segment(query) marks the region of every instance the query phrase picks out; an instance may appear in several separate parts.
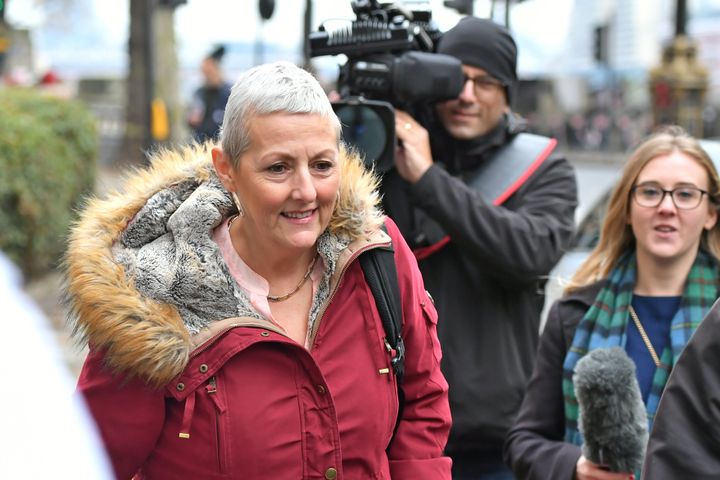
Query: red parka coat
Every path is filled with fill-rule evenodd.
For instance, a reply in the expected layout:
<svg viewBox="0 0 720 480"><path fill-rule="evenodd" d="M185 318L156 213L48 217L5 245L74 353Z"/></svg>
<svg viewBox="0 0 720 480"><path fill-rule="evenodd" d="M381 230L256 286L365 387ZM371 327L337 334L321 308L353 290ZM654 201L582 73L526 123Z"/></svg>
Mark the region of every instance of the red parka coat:
<svg viewBox="0 0 720 480"><path fill-rule="evenodd" d="M68 257L68 278L78 327L92 345L78 383L100 428L118 478L187 479L450 479L450 460L442 454L450 427L447 386L439 367L441 354L436 332L437 314L426 292L414 258L392 221L387 222L389 236L376 228L368 233L371 216L363 222L366 233L355 238L337 254L327 285L329 289L311 329L309 350L289 339L277 325L256 315L218 315L196 332L179 306L146 298L147 293L135 288L144 281L130 274L141 269L140 262L123 261L118 245L130 245L128 218L137 224L144 207L184 183L177 169L187 171L187 162L194 162L193 179L202 189L213 183L212 171L199 152L187 150L184 158L169 155L156 161L152 172L127 189L141 198L119 198L91 204L74 232ZM402 303L406 352L402 417L394 437L398 408L397 384L383 340L384 334L379 314L357 258L366 249L389 245L394 246ZM351 167L343 172L342 182L369 185L367 177L353 166L357 160L345 158ZM201 291L189 305L199 311L204 302ZM115 207L122 203L134 205L129 211L117 212ZM157 176L165 177L148 188L139 188ZM182 242L182 233L173 232L176 244ZM212 277L211 269L203 267L201 274ZM216 255L205 250L198 259ZM194 249L213 249L208 242ZM194 263L183 257L183 269Z"/></svg>

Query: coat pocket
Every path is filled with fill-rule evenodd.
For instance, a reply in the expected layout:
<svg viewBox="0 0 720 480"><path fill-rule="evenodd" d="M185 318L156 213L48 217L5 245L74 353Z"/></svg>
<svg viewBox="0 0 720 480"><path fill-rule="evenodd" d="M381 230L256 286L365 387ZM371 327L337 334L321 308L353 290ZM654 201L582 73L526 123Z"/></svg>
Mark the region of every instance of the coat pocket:
<svg viewBox="0 0 720 480"><path fill-rule="evenodd" d="M427 297L421 300L420 304L428 331L433 354L437 362L439 363L442 357L442 352L439 340L437 334L438 314L433 302L432 298L428 292Z"/></svg>

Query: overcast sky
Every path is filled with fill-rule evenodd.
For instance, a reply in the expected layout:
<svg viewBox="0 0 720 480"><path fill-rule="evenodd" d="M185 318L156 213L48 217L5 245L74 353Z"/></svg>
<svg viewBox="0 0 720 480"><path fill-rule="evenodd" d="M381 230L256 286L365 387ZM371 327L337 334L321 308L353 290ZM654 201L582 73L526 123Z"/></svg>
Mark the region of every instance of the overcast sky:
<svg viewBox="0 0 720 480"><path fill-rule="evenodd" d="M35 29L38 59L41 63L51 64L57 62L56 55L77 55L83 45L98 51L99 60L124 55L128 32L129 0L46 0L39 2L24 0L9 0L7 18L15 26ZM277 0L273 17L261 26L256 0L189 0L176 10L176 31L182 64L196 64L215 43L254 42L259 35L266 42L285 46L290 50L299 50L300 46L305 0ZM551 52L563 42L568 17L571 10L572 0L529 0L513 7L512 28L526 38L542 41L544 48ZM354 19L349 0L314 0L314 29L323 21L332 18ZM444 7L442 0L429 0L434 19L443 31L451 27L458 19L457 13ZM475 0L475 12L476 16L488 16L490 7L489 0ZM523 69L522 49L519 69ZM499 0L495 2L501 7L506 2Z"/></svg>

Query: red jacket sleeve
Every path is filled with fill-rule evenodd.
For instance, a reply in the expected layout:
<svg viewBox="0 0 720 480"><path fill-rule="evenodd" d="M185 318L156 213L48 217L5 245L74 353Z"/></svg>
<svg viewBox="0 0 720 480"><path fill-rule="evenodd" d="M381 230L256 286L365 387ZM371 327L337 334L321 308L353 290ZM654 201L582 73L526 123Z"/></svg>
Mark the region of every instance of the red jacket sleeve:
<svg viewBox="0 0 720 480"><path fill-rule="evenodd" d="M425 289L415 258L393 222L387 218L387 227L393 242L402 303L403 319L403 333L406 350L404 379L401 386L405 396L405 400L401 419L389 452L390 466L393 479L450 479L451 459L443 455L451 424L451 418L448 399L448 385L440 369L441 351L437 333L437 313Z"/></svg>
<svg viewBox="0 0 720 480"><path fill-rule="evenodd" d="M78 383L78 389L83 395L100 432L117 477L124 480L132 477L152 451L158 438L164 422L164 396L161 390L153 389L138 379L130 380L118 374L114 374L104 365L102 352L91 350L82 368Z"/></svg>

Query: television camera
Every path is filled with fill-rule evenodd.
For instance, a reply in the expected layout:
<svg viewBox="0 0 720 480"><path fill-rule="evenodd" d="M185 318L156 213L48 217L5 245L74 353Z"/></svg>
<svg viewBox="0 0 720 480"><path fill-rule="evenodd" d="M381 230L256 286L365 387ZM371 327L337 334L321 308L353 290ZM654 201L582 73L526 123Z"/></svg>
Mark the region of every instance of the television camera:
<svg viewBox="0 0 720 480"><path fill-rule="evenodd" d="M337 84L340 100L332 104L343 126L343 139L360 151L366 165L382 175L394 166L395 133L394 108L403 109L412 114L415 105L456 98L463 87L463 73L460 61L452 56L435 53L436 45L442 34L435 26L430 11L421 9L409 10L392 2L382 2L378 0L352 0L351 5L357 18L344 27L329 32L323 23L318 30L309 35L309 51L311 57L344 54L348 61L341 65Z"/></svg>

